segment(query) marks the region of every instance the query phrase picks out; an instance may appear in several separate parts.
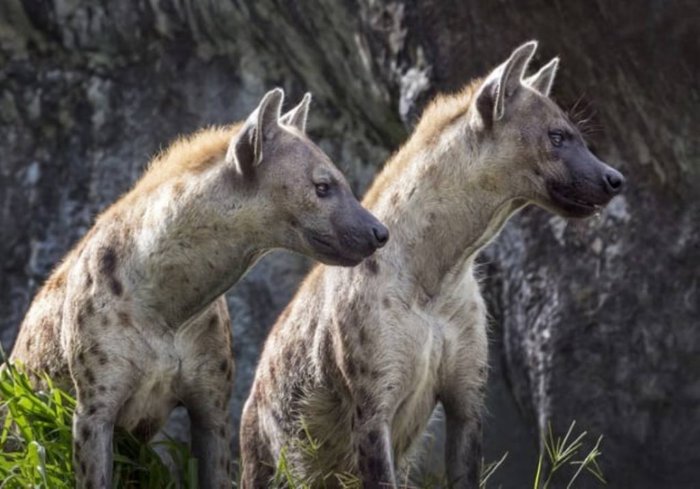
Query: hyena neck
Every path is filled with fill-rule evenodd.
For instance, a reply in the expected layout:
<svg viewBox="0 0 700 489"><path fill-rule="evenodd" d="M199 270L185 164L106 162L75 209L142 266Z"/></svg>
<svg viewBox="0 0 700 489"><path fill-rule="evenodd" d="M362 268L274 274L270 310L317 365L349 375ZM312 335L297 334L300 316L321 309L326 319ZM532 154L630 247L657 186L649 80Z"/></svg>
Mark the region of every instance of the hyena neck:
<svg viewBox="0 0 700 489"><path fill-rule="evenodd" d="M135 237L136 263L142 284L137 288L146 294L145 300L150 308L158 311L170 326L175 328L195 317L238 281L254 263L272 247L270 237L259 230L271 228L259 225L266 220L261 213L254 192L245 189L245 184L224 165L200 175L193 175L164 183L145 197L139 207L143 209L141 225Z"/></svg>
<svg viewBox="0 0 700 489"><path fill-rule="evenodd" d="M382 194L382 198L373 209L378 217L389 225L392 235L388 249L381 252L399 254L405 271L413 276L413 281L420 290L418 294L430 299L446 287L456 286L465 273L471 273L471 266L477 253L497 235L510 216L525 205L525 201L514 194L503 177L494 173L492 164L477 135L470 132L465 140L463 129L442 135L437 143L415 152L405 164L401 173ZM463 138L456 145L451 138ZM466 151L456 151L454 147L463 147Z"/></svg>

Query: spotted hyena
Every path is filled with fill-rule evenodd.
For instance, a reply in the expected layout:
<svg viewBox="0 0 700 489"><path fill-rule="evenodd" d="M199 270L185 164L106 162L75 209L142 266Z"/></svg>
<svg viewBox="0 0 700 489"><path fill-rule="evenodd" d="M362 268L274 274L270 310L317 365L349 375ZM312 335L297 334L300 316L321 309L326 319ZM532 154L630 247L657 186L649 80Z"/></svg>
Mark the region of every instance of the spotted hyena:
<svg viewBox="0 0 700 489"><path fill-rule="evenodd" d="M388 230L358 203L340 172L304 132L310 96L284 116L279 116L284 94L278 89L269 92L245 123L204 130L180 140L155 159L135 187L98 217L91 230L57 267L36 296L22 324L10 361L20 361L33 372L46 371L64 385L75 387L78 402L73 427L76 477L81 487L111 487L113 428L119 424L146 441L160 429L174 406L185 405L191 418L193 451L199 462L200 487L231 487L229 402L234 373L229 316L223 294L265 253L278 247L292 250L334 265L356 265L388 241Z"/></svg>
<svg viewBox="0 0 700 489"><path fill-rule="evenodd" d="M348 472L360 478L366 487L397 487L397 468L403 467L413 446L419 440L437 403L442 403L446 416L446 467L449 487L478 488L481 453L481 415L487 372L486 308L474 276L474 258L514 213L531 202L567 218L593 215L623 189L624 177L589 151L578 129L548 96L558 64L557 57L528 79L523 77L537 45L534 41L517 48L508 60L484 78L472 82L457 94L437 97L426 109L412 136L398 153L392 157L367 194L364 204L390 227L393 239L384 249L353 270L319 266L311 273L277 322L265 346L243 414L241 437L244 488L265 486L284 449L289 470L302 479L315 479L334 473ZM314 457L308 457L308 435L322 445Z"/></svg>

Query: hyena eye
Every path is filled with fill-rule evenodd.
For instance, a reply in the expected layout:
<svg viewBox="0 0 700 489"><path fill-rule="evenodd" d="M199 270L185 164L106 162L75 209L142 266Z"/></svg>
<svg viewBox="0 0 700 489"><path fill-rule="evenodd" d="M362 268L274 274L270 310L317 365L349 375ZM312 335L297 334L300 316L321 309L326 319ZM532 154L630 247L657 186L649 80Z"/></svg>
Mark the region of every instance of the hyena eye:
<svg viewBox="0 0 700 489"><path fill-rule="evenodd" d="M315 188L317 196L321 198L326 197L327 197L330 191L330 185L326 183L317 183L316 185L315 183Z"/></svg>
<svg viewBox="0 0 700 489"><path fill-rule="evenodd" d="M561 146L564 140L564 135L562 131L556 130L554 131L550 131L548 135L551 142L553 146L557 147Z"/></svg>

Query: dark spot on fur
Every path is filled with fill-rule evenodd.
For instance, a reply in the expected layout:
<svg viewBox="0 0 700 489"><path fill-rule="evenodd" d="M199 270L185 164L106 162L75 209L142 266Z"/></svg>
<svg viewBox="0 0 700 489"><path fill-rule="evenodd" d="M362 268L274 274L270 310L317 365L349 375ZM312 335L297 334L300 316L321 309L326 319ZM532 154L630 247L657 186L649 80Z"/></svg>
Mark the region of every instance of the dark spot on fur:
<svg viewBox="0 0 700 489"><path fill-rule="evenodd" d="M346 364L346 371L349 377L354 377L356 373L356 367L352 359L347 359Z"/></svg>
<svg viewBox="0 0 700 489"><path fill-rule="evenodd" d="M110 247L102 249L101 254L99 261L100 271L104 274L108 276L112 276L116 269L117 260L117 256L115 250Z"/></svg>
<svg viewBox="0 0 700 489"><path fill-rule="evenodd" d="M81 460L79 464L80 466L81 473L85 474L87 469L86 466L85 462Z"/></svg>
<svg viewBox="0 0 700 489"><path fill-rule="evenodd" d="M362 420L363 415L363 411L361 407L359 405L357 406L356 407L356 416L358 420L358 421Z"/></svg>
<svg viewBox="0 0 700 489"><path fill-rule="evenodd" d="M99 259L99 267L100 271L107 279L112 293L117 296L121 296L123 290L123 286L115 276L117 264L117 255L113 247L107 247L102 250Z"/></svg>
<svg viewBox="0 0 700 489"><path fill-rule="evenodd" d="M359 371L361 376L366 376L368 372L368 369L365 363L360 363L359 366Z"/></svg>
<svg viewBox="0 0 700 489"><path fill-rule="evenodd" d="M219 367L220 372L225 373L228 368L228 361L225 359L220 362Z"/></svg>
<svg viewBox="0 0 700 489"><path fill-rule="evenodd" d="M370 444L375 445L379 439L379 434L377 430L371 430L368 434L368 439L370 443Z"/></svg>
<svg viewBox="0 0 700 489"><path fill-rule="evenodd" d="M126 312L122 311L121 311L117 313L120 324L125 327L129 327L132 326L131 320L129 316Z"/></svg>
<svg viewBox="0 0 700 489"><path fill-rule="evenodd" d="M98 392L102 394L106 393L107 389L106 386L102 385L98 385L97 388Z"/></svg>
<svg viewBox="0 0 700 489"><path fill-rule="evenodd" d="M382 301L382 303L385 308L390 308L391 304L391 302L389 298L385 296Z"/></svg>
<svg viewBox="0 0 700 489"><path fill-rule="evenodd" d="M30 337L28 337L25 344L27 350L30 350L32 345L32 338Z"/></svg>
<svg viewBox="0 0 700 489"><path fill-rule="evenodd" d="M90 273L88 272L87 271L85 278L86 285L89 287L91 287L93 283L93 279Z"/></svg>
<svg viewBox="0 0 700 489"><path fill-rule="evenodd" d="M81 429L80 433L81 439L84 443L85 442L90 438L91 434L91 430L87 426L83 426Z"/></svg>
<svg viewBox="0 0 700 489"><path fill-rule="evenodd" d="M98 356L98 363L103 366L106 365L108 360L106 355L103 353Z"/></svg>
<svg viewBox="0 0 700 489"><path fill-rule="evenodd" d="M93 482L90 480L89 479L86 483L85 488L88 489L93 489L94 487Z"/></svg>
<svg viewBox="0 0 700 489"><path fill-rule="evenodd" d="M212 329L216 328L216 327L218 324L218 317L215 315L213 315L210 319L208 325L209 328Z"/></svg>
<svg viewBox="0 0 700 489"><path fill-rule="evenodd" d="M119 296L121 296L123 289L121 282L119 282L116 278L110 281L110 287L114 295Z"/></svg>
<svg viewBox="0 0 700 489"><path fill-rule="evenodd" d="M91 369L87 368L86 368L84 372L84 377L88 384L93 384L95 380L94 374L93 373Z"/></svg>
<svg viewBox="0 0 700 489"><path fill-rule="evenodd" d="M90 316L94 314L94 308L93 304L92 299L88 298L85 302L84 307L84 313L88 316Z"/></svg>
<svg viewBox="0 0 700 489"><path fill-rule="evenodd" d="M365 265L370 274L375 275L379 272L379 266L376 260L372 258L365 260Z"/></svg>
<svg viewBox="0 0 700 489"><path fill-rule="evenodd" d="M79 310L77 314L76 321L78 328L80 329L83 327L85 319L85 314L83 310Z"/></svg>
<svg viewBox="0 0 700 489"><path fill-rule="evenodd" d="M363 345L366 343L367 339L365 330L363 326L360 326L358 329L358 336L360 344Z"/></svg>

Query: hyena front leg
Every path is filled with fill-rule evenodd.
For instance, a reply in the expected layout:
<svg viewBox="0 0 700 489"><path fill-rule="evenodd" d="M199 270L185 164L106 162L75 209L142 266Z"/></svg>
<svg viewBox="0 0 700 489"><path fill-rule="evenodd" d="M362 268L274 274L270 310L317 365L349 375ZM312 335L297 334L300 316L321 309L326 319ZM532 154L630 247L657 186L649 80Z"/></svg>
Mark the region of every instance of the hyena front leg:
<svg viewBox="0 0 700 489"><path fill-rule="evenodd" d="M114 425L114 421L106 417L88 415L87 412L90 408L79 402L74 415L73 432L74 466L75 470L77 487L82 488L103 489L112 488L112 444Z"/></svg>
<svg viewBox="0 0 700 489"><path fill-rule="evenodd" d="M200 412L200 408L188 408L191 421L192 448L193 454L198 459L198 469L199 487L206 489L231 489L232 482L231 452L230 448L232 428L231 421L227 407L225 413L220 409L218 415L211 412L205 416Z"/></svg>
<svg viewBox="0 0 700 489"><path fill-rule="evenodd" d="M485 382L485 367L480 367L476 377L460 382L457 378L448 391L441 393L439 397L442 402L446 417L446 471L448 479L448 487L456 489L478 489L481 475L482 451L482 411Z"/></svg>
<svg viewBox="0 0 700 489"><path fill-rule="evenodd" d="M243 410L240 427L240 436L241 472L241 488L247 489L267 488L274 475L274 461L271 456L266 445L261 438L260 431L260 421L258 411L258 400L260 395L255 386Z"/></svg>
<svg viewBox="0 0 700 489"><path fill-rule="evenodd" d="M475 489L479 488L482 451L481 417L475 413L470 414L466 417L462 415L448 414L446 411L446 469L448 480L448 487L455 489Z"/></svg>
<svg viewBox="0 0 700 489"><path fill-rule="evenodd" d="M73 419L73 430L74 468L78 488L104 489L112 487L113 447L112 443L114 428L119 411L132 388L132 372L118 359L111 358L99 348L98 344L90 348L79 352L71 362L71 372L77 389L77 404Z"/></svg>
<svg viewBox="0 0 700 489"><path fill-rule="evenodd" d="M356 438L358 447L358 468L365 489L383 489L396 488L397 486L389 421L381 418L372 418L358 425Z"/></svg>

